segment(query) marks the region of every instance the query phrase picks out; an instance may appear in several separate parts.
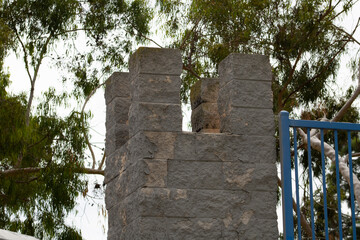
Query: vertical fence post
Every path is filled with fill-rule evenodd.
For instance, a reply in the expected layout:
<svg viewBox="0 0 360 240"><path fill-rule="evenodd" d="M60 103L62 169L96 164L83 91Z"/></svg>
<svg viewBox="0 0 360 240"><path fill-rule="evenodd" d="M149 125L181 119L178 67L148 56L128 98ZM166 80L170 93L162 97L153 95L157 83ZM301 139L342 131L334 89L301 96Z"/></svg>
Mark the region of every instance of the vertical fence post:
<svg viewBox="0 0 360 240"><path fill-rule="evenodd" d="M280 136L280 156L281 162L282 184L282 197L283 219L283 227L284 239L294 239L294 226L293 221L292 198L292 193L291 170L290 148L289 119L289 113L285 111L281 111L280 114L279 130Z"/></svg>

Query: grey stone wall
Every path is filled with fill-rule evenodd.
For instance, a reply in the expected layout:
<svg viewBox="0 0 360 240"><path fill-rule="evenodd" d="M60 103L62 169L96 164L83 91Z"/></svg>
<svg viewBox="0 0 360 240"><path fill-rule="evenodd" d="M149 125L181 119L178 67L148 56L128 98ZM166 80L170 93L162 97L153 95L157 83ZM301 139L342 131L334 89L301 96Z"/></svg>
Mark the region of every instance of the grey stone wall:
<svg viewBox="0 0 360 240"><path fill-rule="evenodd" d="M268 58L258 55L231 54L220 64L219 79L203 79L193 87L191 96L193 113L192 118L195 132L181 132L182 118L179 97L180 88L181 60L180 51L172 49L141 48L129 59L130 73L114 73L108 80L105 93L107 107L106 164L105 175L106 191L105 198L108 211L108 239L278 239L276 208L277 189L275 156L274 117L271 108L271 69Z"/></svg>

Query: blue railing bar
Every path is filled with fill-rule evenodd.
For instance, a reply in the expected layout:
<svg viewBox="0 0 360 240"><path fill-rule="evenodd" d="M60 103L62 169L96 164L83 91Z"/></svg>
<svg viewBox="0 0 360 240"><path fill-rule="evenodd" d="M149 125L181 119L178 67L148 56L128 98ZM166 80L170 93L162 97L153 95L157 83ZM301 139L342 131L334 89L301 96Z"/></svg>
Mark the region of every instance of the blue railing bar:
<svg viewBox="0 0 360 240"><path fill-rule="evenodd" d="M349 123L329 122L318 121L302 120L295 120L289 119L289 125L292 127L312 128L323 129L343 130L360 131L360 126L359 124Z"/></svg>
<svg viewBox="0 0 360 240"><path fill-rule="evenodd" d="M335 142L334 140L335 149L335 153L336 171L336 178L337 192L338 210L338 214L339 232L339 239L342 240L343 238L342 229L342 225L341 206L341 201L340 182L339 168L338 149L338 134L337 130L334 130L334 134Z"/></svg>
<svg viewBox="0 0 360 240"><path fill-rule="evenodd" d="M354 198L353 179L352 162L352 158L351 139L351 132L349 131L347 132L348 138L348 154L349 166L350 184L351 202L352 223L353 233L353 239L357 239L356 236L356 231L355 212L355 205Z"/></svg>
<svg viewBox="0 0 360 240"><path fill-rule="evenodd" d="M322 171L323 189L323 195L324 207L325 225L325 239L327 240L329 239L328 228L328 223L327 204L327 198L326 185L325 166L324 147L324 130L322 129L320 130L321 138L321 151L322 167Z"/></svg>
<svg viewBox="0 0 360 240"><path fill-rule="evenodd" d="M298 239L301 240L301 218L300 209L299 192L299 188L298 171L298 167L297 148L297 132L295 127L293 128L294 140L294 155L295 173L295 178L296 194L297 212L297 216L298 234Z"/></svg>
<svg viewBox="0 0 360 240"><path fill-rule="evenodd" d="M289 240L295 239L294 238L293 211L292 208L292 194L291 171L290 146L289 121L289 113L285 111L280 111L280 125L279 129L280 139L280 155L281 163L282 185L282 191L283 223L284 239Z"/></svg>
<svg viewBox="0 0 360 240"><path fill-rule="evenodd" d="M312 239L315 240L315 232L314 215L314 204L313 197L312 178L312 172L311 155L311 151L310 132L310 128L307 128L307 141L308 159L309 177L310 195L311 214L311 219L312 235Z"/></svg>

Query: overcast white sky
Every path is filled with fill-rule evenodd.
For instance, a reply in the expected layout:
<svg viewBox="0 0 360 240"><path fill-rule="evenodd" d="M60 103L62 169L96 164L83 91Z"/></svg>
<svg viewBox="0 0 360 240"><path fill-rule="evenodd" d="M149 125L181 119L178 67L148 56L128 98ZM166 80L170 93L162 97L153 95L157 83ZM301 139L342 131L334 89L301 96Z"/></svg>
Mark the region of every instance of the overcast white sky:
<svg viewBox="0 0 360 240"><path fill-rule="evenodd" d="M79 197L78 201L78 205L75 210L67 219L68 224L77 226L82 232L85 239L90 240L97 240L106 239L107 225L105 214L102 210L105 206L103 197L100 193L99 199L87 198ZM105 103L102 88L94 96L87 105L92 112L94 116L91 122L91 142L97 144L100 148L104 148L105 130ZM22 59L17 59L13 53L7 58L5 64L10 69L12 83L10 89L11 92L17 93L28 90L30 86ZM49 61L45 61L40 70L40 77L36 85L35 95L41 96L41 92L46 91L50 85L60 89L62 84L55 84L55 79L61 79L57 69L49 67ZM352 84L356 84L351 81L351 73L346 65L354 51L350 51L347 56L343 58L342 66L338 76L337 89L346 87ZM360 4L358 3L355 7L350 15L344 19L343 23L346 28L350 30L355 26L357 20L360 16ZM184 111L185 117L183 121L183 129L187 129L187 125L190 120L190 111ZM89 178L89 182L96 182L101 184L103 181L103 177L98 176ZM101 159L101 150L95 148L97 157ZM355 35L356 39L360 40L360 32L359 29ZM89 195L93 196L97 194L89 188ZM147 46L155 47L154 43ZM91 187L95 184L88 184ZM161 43L161 40L156 40Z"/></svg>

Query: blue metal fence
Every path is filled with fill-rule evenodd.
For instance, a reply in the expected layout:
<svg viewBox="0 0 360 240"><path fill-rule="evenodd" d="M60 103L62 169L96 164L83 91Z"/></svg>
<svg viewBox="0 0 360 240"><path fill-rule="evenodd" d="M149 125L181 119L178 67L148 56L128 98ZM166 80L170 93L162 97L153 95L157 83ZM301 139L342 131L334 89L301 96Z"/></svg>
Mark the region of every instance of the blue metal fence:
<svg viewBox="0 0 360 240"><path fill-rule="evenodd" d="M312 121L304 120L295 120L289 119L289 113L283 110L280 114L280 152L282 180L282 195L283 217L283 227L284 239L295 239L295 235L299 239L301 239L300 207L299 184L299 168L297 142L297 128L306 129L307 137L308 167L309 182L310 202L311 213L310 214L310 222L312 234L312 239L318 239L315 235L313 184L313 179L311 153L311 144L310 129L320 129L321 147L322 177L322 185L324 208L324 221L325 225L324 230L325 239L329 239L328 218L327 195L324 144L324 130L330 130L334 131L334 144L335 154L336 176L338 224L338 229L339 239L343 239L340 188L339 160L338 157L338 131L346 131L347 133L350 180L351 214L352 218L352 231L353 239L356 239L355 203L354 201L352 156L351 141L351 131L360 131L360 124L329 122ZM297 217L297 234L295 234L293 208L293 185L296 187L294 192L296 204L295 213ZM290 144L291 146L290 129L293 133L294 149L293 159L294 171L292 174L291 151ZM291 177L294 176L294 183Z"/></svg>

